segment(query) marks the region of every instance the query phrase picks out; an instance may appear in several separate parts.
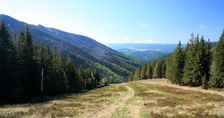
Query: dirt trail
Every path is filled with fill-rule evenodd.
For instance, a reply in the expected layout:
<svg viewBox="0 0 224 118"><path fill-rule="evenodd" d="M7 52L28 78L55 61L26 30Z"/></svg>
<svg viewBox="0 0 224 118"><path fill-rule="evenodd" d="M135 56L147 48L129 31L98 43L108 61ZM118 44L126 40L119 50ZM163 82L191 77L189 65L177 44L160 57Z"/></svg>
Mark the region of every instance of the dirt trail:
<svg viewBox="0 0 224 118"><path fill-rule="evenodd" d="M197 87L195 87L181 86L170 83L167 79L151 79L149 80L142 80L137 82L139 82L147 84L151 84L156 85L169 87L176 88L184 90L187 90L199 92L206 93L219 95L224 97L224 92L212 90L207 90Z"/></svg>
<svg viewBox="0 0 224 118"><path fill-rule="evenodd" d="M126 101L132 97L133 97L135 93L134 90L127 85L123 83L122 85L123 85L127 88L128 92L127 95L123 96L125 97L119 98L114 102L116 103L110 106L106 106L102 108L97 110L96 112L92 113L86 115L85 117L90 118L110 118L112 115L116 110L116 109L124 107Z"/></svg>
<svg viewBox="0 0 224 118"><path fill-rule="evenodd" d="M142 105L138 104L133 106L132 105L128 107L128 114L129 114L131 118L139 118L139 114L141 107L141 106ZM131 97L128 98L134 97L133 96L135 95L135 91L130 87L126 85L125 85L128 89L131 96Z"/></svg>
<svg viewBox="0 0 224 118"><path fill-rule="evenodd" d="M139 118L140 107L141 109L140 105L136 105L132 106L129 106L128 109L128 117L135 118ZM132 96L130 98L134 96L135 94L135 92L132 88L126 85L126 87L128 87L129 91Z"/></svg>
<svg viewBox="0 0 224 118"><path fill-rule="evenodd" d="M88 114L83 117L88 118L110 118L114 112L118 109L125 107L125 104L127 100L135 96L135 91L130 87L127 84L123 83L122 85L126 87L128 91L127 95L121 96L120 98L116 98L115 103L111 105L105 106L99 109L98 109L94 112ZM193 91L206 93L219 95L224 97L224 92L212 90L206 90L201 88L195 87L181 86L170 83L167 79L152 79L148 80L141 80L136 82L138 82L146 84L151 84L161 86L176 88L180 89L185 90ZM127 117L135 118L139 118L139 114L141 107L142 109L142 104L138 104L136 105L132 105L128 106Z"/></svg>
<svg viewBox="0 0 224 118"><path fill-rule="evenodd" d="M143 105L133 105L135 106L130 106L128 109L128 118L130 117L131 118L139 118L139 113L142 106Z"/></svg>

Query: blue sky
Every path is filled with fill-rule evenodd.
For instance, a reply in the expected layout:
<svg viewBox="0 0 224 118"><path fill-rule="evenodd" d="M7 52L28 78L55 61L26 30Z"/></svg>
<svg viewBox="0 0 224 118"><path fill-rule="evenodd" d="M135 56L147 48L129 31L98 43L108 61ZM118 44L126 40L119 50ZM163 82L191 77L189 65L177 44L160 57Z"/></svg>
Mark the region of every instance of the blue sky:
<svg viewBox="0 0 224 118"><path fill-rule="evenodd" d="M0 0L0 13L8 15L25 22L36 25L41 24L45 26L57 28L65 31L88 36L104 44L109 43L177 43L180 39L183 43L187 42L192 32L202 35L203 34L205 38L209 38L213 41L217 41L219 38L224 28L224 0Z"/></svg>

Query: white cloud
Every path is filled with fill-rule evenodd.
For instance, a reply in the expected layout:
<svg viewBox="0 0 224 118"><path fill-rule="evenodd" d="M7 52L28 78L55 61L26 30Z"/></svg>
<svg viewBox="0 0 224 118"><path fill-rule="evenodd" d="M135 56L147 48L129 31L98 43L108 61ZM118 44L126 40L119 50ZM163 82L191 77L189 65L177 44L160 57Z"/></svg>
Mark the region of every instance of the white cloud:
<svg viewBox="0 0 224 118"><path fill-rule="evenodd" d="M201 29L208 29L209 27L205 25L201 25L201 24L197 26Z"/></svg>

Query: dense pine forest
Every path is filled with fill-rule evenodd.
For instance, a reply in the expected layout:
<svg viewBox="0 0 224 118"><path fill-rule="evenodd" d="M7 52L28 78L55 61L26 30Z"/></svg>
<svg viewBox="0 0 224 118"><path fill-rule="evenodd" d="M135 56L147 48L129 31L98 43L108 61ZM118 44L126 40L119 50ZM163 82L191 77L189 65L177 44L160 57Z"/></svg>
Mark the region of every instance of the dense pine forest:
<svg viewBox="0 0 224 118"><path fill-rule="evenodd" d="M14 37L10 36L8 29L3 21L0 25L0 101L16 100L26 98L30 98L44 96L49 96L71 92L80 92L84 90L92 89L102 85L101 77L100 73L95 70L91 68L76 68L74 64L71 60L68 54L61 56L57 51L57 49L52 49L48 47L39 45L33 45L31 33L28 28L20 33Z"/></svg>
<svg viewBox="0 0 224 118"><path fill-rule="evenodd" d="M166 59L158 60L143 65L130 74L128 80L131 81L143 79L160 78L167 78L173 83L181 85L194 86L201 86L206 89L209 87L222 88L224 87L224 36L224 32L223 32L217 44L211 43L209 39L206 41L202 35L202 37L196 36L192 33L191 37L185 48L182 47L181 42L179 42L174 52L169 55Z"/></svg>

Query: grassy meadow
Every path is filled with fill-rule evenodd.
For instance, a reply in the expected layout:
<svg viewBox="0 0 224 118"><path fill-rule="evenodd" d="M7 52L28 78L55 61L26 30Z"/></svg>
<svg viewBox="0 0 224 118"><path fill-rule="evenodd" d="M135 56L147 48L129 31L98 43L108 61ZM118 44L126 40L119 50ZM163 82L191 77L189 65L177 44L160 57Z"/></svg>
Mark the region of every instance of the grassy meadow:
<svg viewBox="0 0 224 118"><path fill-rule="evenodd" d="M85 93L77 94L65 95L56 97L52 100L46 102L36 103L29 103L9 105L0 105L0 117L6 118L11 117L75 117L79 118L92 117L96 117L98 118L103 117L110 118L108 117L117 118L224 118L224 99L223 95L207 93L205 89L204 92L198 91L184 90L184 89L167 86L162 86L150 83L143 81L136 81L122 84L115 84L101 88L90 91ZM152 80L146 80L150 82ZM220 90L216 92L224 91Z"/></svg>

